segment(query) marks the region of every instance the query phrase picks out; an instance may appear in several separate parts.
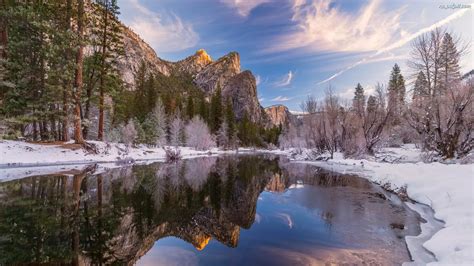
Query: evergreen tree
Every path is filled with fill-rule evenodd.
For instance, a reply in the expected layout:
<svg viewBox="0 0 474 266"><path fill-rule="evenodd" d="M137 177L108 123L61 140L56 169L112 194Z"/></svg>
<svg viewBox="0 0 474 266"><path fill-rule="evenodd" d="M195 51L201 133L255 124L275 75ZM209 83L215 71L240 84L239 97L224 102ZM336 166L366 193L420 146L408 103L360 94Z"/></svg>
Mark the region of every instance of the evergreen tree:
<svg viewBox="0 0 474 266"><path fill-rule="evenodd" d="M445 33L442 41L440 55L440 71L438 85L439 83L439 93L443 93L447 90L448 86L450 86L454 83L460 80L460 71L459 62L460 54L457 49L454 41L452 37L449 33Z"/></svg>
<svg viewBox="0 0 474 266"><path fill-rule="evenodd" d="M147 116L145 120L142 125L145 134L144 143L151 145L157 145L159 146L165 144L166 136L166 116L163 105L160 100L158 100L153 110Z"/></svg>
<svg viewBox="0 0 474 266"><path fill-rule="evenodd" d="M421 71L417 74L417 78L414 85L413 94L413 102L418 105L422 103L423 99L425 99L428 95L428 86L426 78L423 72Z"/></svg>
<svg viewBox="0 0 474 266"><path fill-rule="evenodd" d="M209 123L209 112L208 108L207 103L204 97L202 97L199 102L199 114L203 120Z"/></svg>
<svg viewBox="0 0 474 266"><path fill-rule="evenodd" d="M74 138L76 144L84 144L84 140L82 135L82 131L81 110L81 98L83 83L83 70L84 48L84 27L85 17L84 4L84 0L78 0L77 25L77 34L79 43L76 54L76 65L75 74L74 89L75 93L73 93L75 106L74 110Z"/></svg>
<svg viewBox="0 0 474 266"><path fill-rule="evenodd" d="M369 96L367 103L367 114L375 113L377 111L378 107L377 98L375 96L371 95L372 96Z"/></svg>
<svg viewBox="0 0 474 266"><path fill-rule="evenodd" d="M188 120L190 120L194 117L195 113L194 107L194 103L192 95L189 95L187 100L186 109L186 115Z"/></svg>
<svg viewBox="0 0 474 266"><path fill-rule="evenodd" d="M148 96L149 91L147 88L147 77L148 79L147 72L147 66L145 62L146 61L142 61L139 67L135 73L135 88L132 110L133 116L137 117L139 120L143 121L148 113L149 112L148 103Z"/></svg>
<svg viewBox="0 0 474 266"><path fill-rule="evenodd" d="M403 110L405 103L405 92L406 94L405 82L400 69L396 63L392 69L392 70L388 86L388 109L392 115L392 124L400 124L400 116Z"/></svg>
<svg viewBox="0 0 474 266"><path fill-rule="evenodd" d="M365 101L364 88L360 85L362 84L358 83L355 89L353 101L353 108L357 115L362 116L363 116L365 107Z"/></svg>
<svg viewBox="0 0 474 266"><path fill-rule="evenodd" d="M228 135L227 138L229 141L230 146L234 146L236 139L236 126L235 115L233 110L233 106L231 101L230 98L227 98L225 108L225 119L227 126L227 131Z"/></svg>
<svg viewBox="0 0 474 266"><path fill-rule="evenodd" d="M137 118L133 118L131 121L135 129L137 134L136 136L135 143L138 144L147 143L148 139L147 140L147 135L143 127L143 125Z"/></svg>
<svg viewBox="0 0 474 266"><path fill-rule="evenodd" d="M94 28L94 35L97 36L95 44L100 47L100 58L98 75L99 85L99 114L98 137L99 141L103 139L104 131L104 105L105 93L111 93L115 88L118 73L117 64L117 60L123 53L123 48L120 23L118 19L119 12L119 8L117 4L117 0L96 0L96 9L99 18Z"/></svg>
<svg viewBox="0 0 474 266"><path fill-rule="evenodd" d="M211 99L211 106L209 122L212 134L218 131L220 126L222 122L222 101L221 90L219 86Z"/></svg>
<svg viewBox="0 0 474 266"><path fill-rule="evenodd" d="M44 2L40 1L28 3L19 1L9 2L9 7L0 11L2 19L7 20L7 27L2 33L2 38L6 38L6 31L10 40L7 50L2 50L4 55L8 54L4 63L5 70L3 83L9 86L4 86L2 108L1 112L6 119L10 128L14 132L24 135L30 133L26 131L28 125L32 126L32 138L45 140L54 139L60 139L62 134L61 125L64 115L60 108L62 100L56 95L61 95L60 82L67 77L71 80L72 74L72 64L67 64L64 58L65 49L76 43L73 39L73 35L64 29L64 16L67 6L62 2Z"/></svg>
<svg viewBox="0 0 474 266"><path fill-rule="evenodd" d="M224 120L218 132L217 133L217 144L218 146L226 148L229 147L229 140L228 125L226 121Z"/></svg>

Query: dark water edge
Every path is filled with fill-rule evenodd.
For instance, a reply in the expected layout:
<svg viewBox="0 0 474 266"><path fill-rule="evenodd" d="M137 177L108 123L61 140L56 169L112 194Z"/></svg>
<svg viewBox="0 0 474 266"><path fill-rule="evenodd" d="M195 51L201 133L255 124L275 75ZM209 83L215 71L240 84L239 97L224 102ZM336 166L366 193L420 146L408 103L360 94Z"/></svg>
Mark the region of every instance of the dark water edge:
<svg viewBox="0 0 474 266"><path fill-rule="evenodd" d="M97 174L80 173L72 176L58 175L32 177L0 183L0 255L0 264L44 263L127 264L137 263L143 265L148 263L185 265L203 264L210 265L269 264L283 265L333 263L366 263L391 265L410 260L404 239L405 235L417 235L420 231L418 214L411 210L396 197L364 179L355 176L332 173L313 166L289 163L284 157L243 155L242 156L210 157L185 160L177 164L159 164L126 166Z"/></svg>

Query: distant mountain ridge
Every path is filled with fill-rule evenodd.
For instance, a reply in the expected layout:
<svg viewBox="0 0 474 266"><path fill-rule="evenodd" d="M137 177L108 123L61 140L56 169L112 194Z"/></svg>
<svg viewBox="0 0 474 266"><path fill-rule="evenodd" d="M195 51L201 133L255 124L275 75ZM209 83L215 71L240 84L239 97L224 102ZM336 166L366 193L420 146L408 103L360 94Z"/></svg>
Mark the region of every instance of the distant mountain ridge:
<svg viewBox="0 0 474 266"><path fill-rule="evenodd" d="M279 104L269 106L265 108L265 111L270 120L273 125L278 126L281 124L283 126L287 126L291 124L294 124L297 118L297 116L291 113L287 107L283 105Z"/></svg>

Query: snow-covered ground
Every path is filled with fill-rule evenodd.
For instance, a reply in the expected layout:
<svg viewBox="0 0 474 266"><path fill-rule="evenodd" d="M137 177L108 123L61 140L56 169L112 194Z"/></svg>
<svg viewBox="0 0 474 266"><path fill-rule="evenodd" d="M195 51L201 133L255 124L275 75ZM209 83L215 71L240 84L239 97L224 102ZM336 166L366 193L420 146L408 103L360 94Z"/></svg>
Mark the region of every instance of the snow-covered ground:
<svg viewBox="0 0 474 266"><path fill-rule="evenodd" d="M389 184L393 190L406 186L408 196L415 201L428 205L435 211L435 217L445 223L443 228L426 241L426 231L423 239L425 248L433 253L438 261L433 264L450 265L474 265L474 164L459 164L425 163L421 162L420 151L413 146L405 146L400 148L385 149L375 157L362 160L344 159L341 154L335 154L335 158L327 161L308 161L308 154L295 154L293 150L277 151L256 150L259 152L266 152L276 154L286 155L293 158L296 162L313 164L333 171L356 174L381 184ZM108 145L101 142L93 142L98 148L98 154L91 154L81 149L71 149L75 146L49 145L43 145L12 141L0 141L0 181L33 175L81 170L86 164L99 163L102 168L118 167L115 162L133 159L138 162L164 161L166 152L160 148L149 148L142 146L125 151L125 146L121 144L114 144ZM221 154L226 153L235 153L235 151L222 151L215 149L208 151L197 151L187 147L179 147L184 158L188 158ZM408 239L411 253L417 252L417 248L413 244L417 239ZM238 149L243 152L249 152L249 149Z"/></svg>
<svg viewBox="0 0 474 266"><path fill-rule="evenodd" d="M16 141L0 141L0 181L30 176L66 172L73 170L82 170L89 164L97 163L101 167L111 168L118 166L114 164L133 161L133 163L140 163L160 161L164 161L166 156L164 148L150 148L142 145L138 147L133 147L127 150L124 144L97 142L99 141L89 141L97 147L98 154L91 153L70 143L62 144L38 144ZM179 147L182 157L185 159L203 156L214 156L220 154L236 153L236 151L223 151L215 148L207 151L200 151L187 147ZM244 149L240 148L238 152L247 152L251 149Z"/></svg>
<svg viewBox="0 0 474 266"><path fill-rule="evenodd" d="M391 189L396 190L406 186L408 196L415 201L428 205L435 211L435 218L444 221L444 227L422 245L436 256L437 261L431 264L448 265L474 265L474 164L458 164L426 163L420 162L420 151L413 146L405 146L400 148L392 148L383 150L381 154L390 155L389 160L395 163L386 162L387 156L378 155L374 158L361 160L346 159L340 154L335 154L334 158L327 161L308 161L308 157L305 153L292 156L296 162L313 164L333 171L360 175L382 185L390 183ZM416 252L413 247L410 252ZM291 154L291 151L283 153Z"/></svg>
<svg viewBox="0 0 474 266"><path fill-rule="evenodd" d="M98 152L96 155L81 148L76 148L71 142L65 145L59 144L55 145L51 144L36 144L24 142L12 141L0 141L0 166L17 166L40 165L65 164L71 164L97 162L111 162L129 159L137 160L161 160L165 159L165 152L163 148L151 148L144 146L132 147L128 152L125 145L114 143L108 144L104 142L92 141L89 142L97 146ZM216 153L221 152L216 149L209 151L198 151L188 147L180 147L181 155L185 158L208 154L209 152Z"/></svg>

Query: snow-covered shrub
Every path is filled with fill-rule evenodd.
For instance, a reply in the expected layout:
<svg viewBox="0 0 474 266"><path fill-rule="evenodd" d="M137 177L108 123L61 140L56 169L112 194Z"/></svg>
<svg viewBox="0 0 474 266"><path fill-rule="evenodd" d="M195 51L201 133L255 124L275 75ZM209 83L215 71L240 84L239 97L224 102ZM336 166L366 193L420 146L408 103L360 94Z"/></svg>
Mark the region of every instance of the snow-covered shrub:
<svg viewBox="0 0 474 266"><path fill-rule="evenodd" d="M195 116L186 126L185 133L186 131L186 144L189 146L194 148L198 150L207 150L213 147L216 147L216 144L214 138L211 134L207 125L199 116Z"/></svg>

